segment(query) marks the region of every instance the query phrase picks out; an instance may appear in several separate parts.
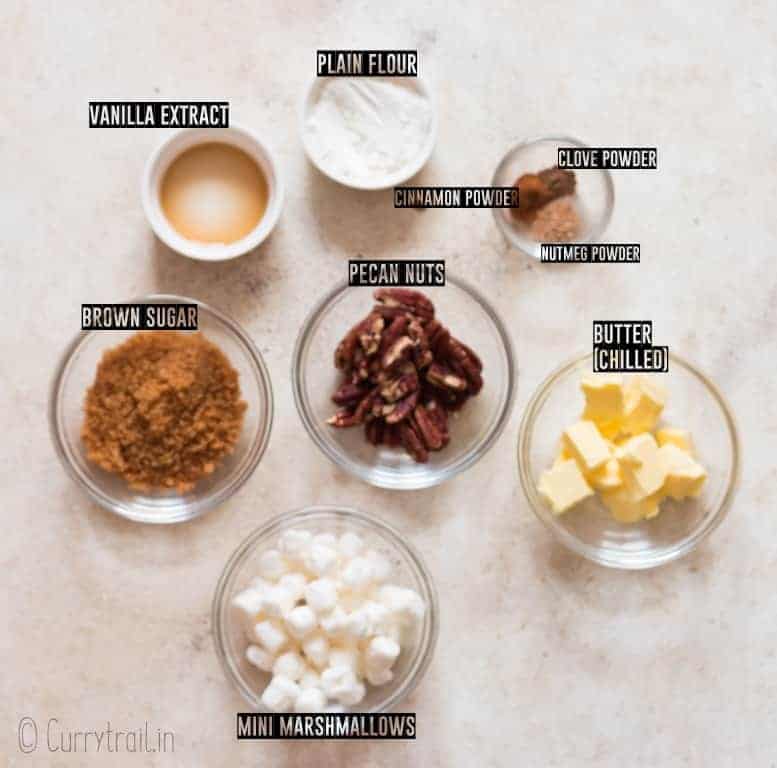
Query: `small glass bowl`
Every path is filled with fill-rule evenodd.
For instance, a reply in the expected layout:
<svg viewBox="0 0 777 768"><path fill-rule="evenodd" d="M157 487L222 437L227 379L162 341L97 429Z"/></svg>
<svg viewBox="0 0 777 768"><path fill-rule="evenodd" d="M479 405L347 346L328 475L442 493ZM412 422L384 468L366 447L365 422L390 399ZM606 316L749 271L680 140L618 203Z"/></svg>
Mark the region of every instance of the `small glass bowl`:
<svg viewBox="0 0 777 768"><path fill-rule="evenodd" d="M250 534L231 556L218 582L212 606L212 623L217 654L227 677L232 681L246 701L258 711L267 711L261 701L261 694L271 678L247 662L245 652L248 642L239 621L230 609L231 599L258 575L258 560L262 552L273 546L282 532L295 526L319 533L330 532L336 535L351 531L361 536L368 547L377 549L395 566L390 583L414 589L424 600L426 607L424 619L409 643L403 642L401 652L393 669L395 679L383 686L367 686L367 696L358 707L358 712L385 712L396 706L416 688L430 664L437 640L439 621L439 609L436 590L429 572L415 548L395 529L374 517L353 509L336 506L312 506L276 517Z"/></svg>
<svg viewBox="0 0 777 768"><path fill-rule="evenodd" d="M378 487L408 490L434 486L468 468L486 453L500 434L509 416L516 386L514 357L508 332L488 301L471 286L448 273L446 286L422 289L435 305L438 317L453 335L472 348L483 361L484 389L450 417L450 442L442 451L430 452L427 464L416 463L402 448L374 446L367 441L362 427L336 428L325 422L337 409L330 399L343 380L342 373L334 367L333 358L337 345L350 329L368 314L374 303L371 288L349 286L343 281L320 300L304 323L294 350L292 376L295 401L302 421L314 442L334 463L359 478Z"/></svg>
<svg viewBox="0 0 777 768"><path fill-rule="evenodd" d="M528 405L521 424L518 439L518 463L521 482L531 507L539 518L567 548L599 564L623 569L646 569L667 563L688 553L716 528L727 512L737 484L739 456L737 432L730 410L722 395L706 376L676 354L670 354L669 373L655 374L667 386L668 398L660 423L690 431L698 461L707 469L708 477L699 498L680 501L669 499L662 502L659 517L634 524L626 524L615 521L596 495L563 515L556 516L541 497L537 487L541 473L550 467L557 454L563 430L580 418L584 402L580 387L581 376L592 370L592 355L587 354L568 363L551 374L538 388Z"/></svg>
<svg viewBox="0 0 777 768"><path fill-rule="evenodd" d="M219 347L239 374L241 395L247 404L241 436L234 452L226 458L213 474L201 479L192 490L184 494L171 490L141 492L131 489L124 480L88 461L80 435L83 422L83 406L87 390L93 382L103 352L117 346L136 332L130 331L82 331L71 342L59 362L50 391L49 412L50 429L56 451L67 472L101 506L125 518L146 523L175 523L190 520L226 500L242 486L257 467L267 445L272 425L273 401L270 378L262 357L245 331L232 319L203 303L189 298L172 295L150 295L130 301L151 304L185 303L198 304L199 329L205 337Z"/></svg>
<svg viewBox="0 0 777 768"><path fill-rule="evenodd" d="M609 170L587 169L575 171L576 181L575 203L584 226L578 238L569 243L595 243L603 236L611 217L614 205L614 186ZM587 148L587 145L574 138L562 137L546 137L522 142L510 149L497 166L492 182L492 186L512 186L521 175L540 171L557 165L557 151L559 147ZM510 209L494 208L493 213L497 224L509 242L522 253L540 260L541 244L535 240L524 226L515 220Z"/></svg>

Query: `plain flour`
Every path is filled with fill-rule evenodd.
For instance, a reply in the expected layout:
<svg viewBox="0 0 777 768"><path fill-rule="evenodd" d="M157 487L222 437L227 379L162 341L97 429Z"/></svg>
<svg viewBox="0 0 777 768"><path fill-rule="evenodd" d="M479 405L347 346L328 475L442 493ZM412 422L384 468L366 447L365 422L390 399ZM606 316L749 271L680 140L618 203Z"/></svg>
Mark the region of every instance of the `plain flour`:
<svg viewBox="0 0 777 768"><path fill-rule="evenodd" d="M336 78L324 85L305 122L305 139L308 150L318 165L333 176L350 182L366 184L375 183L414 165L426 148L432 128L432 106L426 98L410 88L390 80Z"/></svg>

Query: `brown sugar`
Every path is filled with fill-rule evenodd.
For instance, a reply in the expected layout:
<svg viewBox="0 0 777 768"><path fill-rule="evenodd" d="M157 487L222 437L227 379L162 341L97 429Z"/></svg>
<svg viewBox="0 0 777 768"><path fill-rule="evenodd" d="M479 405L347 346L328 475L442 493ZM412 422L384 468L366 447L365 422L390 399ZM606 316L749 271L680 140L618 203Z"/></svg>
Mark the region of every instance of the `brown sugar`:
<svg viewBox="0 0 777 768"><path fill-rule="evenodd" d="M237 372L219 348L201 335L164 331L137 333L122 344L105 352L98 366L94 382L87 392L84 409L85 417L81 433L88 459L107 471L121 475L133 489L172 488L186 493L204 476L212 473L223 459L234 450L241 431L246 404L241 398Z"/></svg>

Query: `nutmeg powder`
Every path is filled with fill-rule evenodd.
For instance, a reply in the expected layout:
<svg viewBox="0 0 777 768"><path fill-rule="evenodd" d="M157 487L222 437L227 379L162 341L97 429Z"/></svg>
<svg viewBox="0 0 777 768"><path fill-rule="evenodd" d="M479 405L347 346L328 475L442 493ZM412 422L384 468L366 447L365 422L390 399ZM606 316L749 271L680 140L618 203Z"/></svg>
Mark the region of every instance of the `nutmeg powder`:
<svg viewBox="0 0 777 768"><path fill-rule="evenodd" d="M106 471L121 475L133 489L173 488L182 493L189 491L199 479L212 473L228 454L232 453L239 438L247 405L241 398L237 372L220 349L200 334L157 331L137 333L119 346L105 352L98 366L95 381L86 393L85 416L81 434L89 459Z"/></svg>

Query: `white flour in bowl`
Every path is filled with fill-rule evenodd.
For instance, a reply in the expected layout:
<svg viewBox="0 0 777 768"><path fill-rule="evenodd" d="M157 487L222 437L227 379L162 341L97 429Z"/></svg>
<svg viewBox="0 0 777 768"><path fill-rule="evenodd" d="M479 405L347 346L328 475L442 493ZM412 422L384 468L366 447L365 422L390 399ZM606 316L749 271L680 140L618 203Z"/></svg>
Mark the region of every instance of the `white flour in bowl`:
<svg viewBox="0 0 777 768"><path fill-rule="evenodd" d="M390 80L359 78L335 78L324 84L305 118L304 136L307 149L318 166L334 178L349 183L368 185L375 184L417 164L427 145L433 126L433 111L429 100L411 87Z"/></svg>

